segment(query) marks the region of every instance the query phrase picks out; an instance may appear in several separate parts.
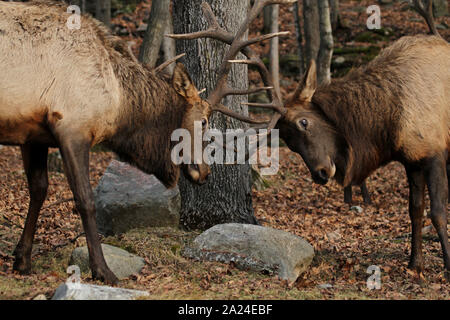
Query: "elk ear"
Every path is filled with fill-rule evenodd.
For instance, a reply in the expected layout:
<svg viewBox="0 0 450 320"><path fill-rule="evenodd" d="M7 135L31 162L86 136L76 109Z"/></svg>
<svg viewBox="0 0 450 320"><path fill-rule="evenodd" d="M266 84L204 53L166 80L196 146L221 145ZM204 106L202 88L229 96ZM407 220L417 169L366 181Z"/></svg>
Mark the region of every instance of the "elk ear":
<svg viewBox="0 0 450 320"><path fill-rule="evenodd" d="M311 60L309 68L298 87L292 98L294 102L294 100L298 100L306 102L310 102L317 88L317 81L316 64L314 60Z"/></svg>
<svg viewBox="0 0 450 320"><path fill-rule="evenodd" d="M193 83L185 67L182 63L177 63L175 67L172 79L172 83L174 88L176 92L182 96L187 99L192 98L198 95L197 89Z"/></svg>

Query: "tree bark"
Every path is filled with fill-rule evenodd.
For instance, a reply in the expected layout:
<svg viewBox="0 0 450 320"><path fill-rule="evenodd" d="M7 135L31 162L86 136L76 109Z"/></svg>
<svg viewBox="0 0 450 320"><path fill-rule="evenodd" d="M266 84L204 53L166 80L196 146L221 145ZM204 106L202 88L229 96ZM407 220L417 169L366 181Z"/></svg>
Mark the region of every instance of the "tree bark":
<svg viewBox="0 0 450 320"><path fill-rule="evenodd" d="M330 5L330 9L331 21L332 29L334 32L337 28L339 23L339 0L329 0Z"/></svg>
<svg viewBox="0 0 450 320"><path fill-rule="evenodd" d="M164 55L164 61L168 61L176 56L176 47L175 40L171 38L165 37L163 37L162 44L162 48ZM173 25L173 21L172 14L169 13L166 26L165 33L166 34L173 34L174 32ZM171 75L172 74L174 69L174 64L172 64L167 67L167 69Z"/></svg>
<svg viewBox="0 0 450 320"><path fill-rule="evenodd" d="M294 5L294 15L295 23L296 35L298 47L298 53L300 62L299 75L303 75L305 71L305 53L303 45L303 41L302 28L300 19L300 15L299 11L300 7L300 0L298 0Z"/></svg>
<svg viewBox="0 0 450 320"><path fill-rule="evenodd" d="M167 22L169 18L170 12L170 0L153 0L147 29L140 51L139 60L153 68L154 68L158 59L159 54L165 31L167 27Z"/></svg>
<svg viewBox="0 0 450 320"><path fill-rule="evenodd" d="M263 11L263 33L266 34L270 32L272 21L271 23L272 15L272 6L266 6Z"/></svg>
<svg viewBox="0 0 450 320"><path fill-rule="evenodd" d="M212 165L208 183L202 186L194 186L181 176L179 186L182 200L181 223L186 229L197 229L204 230L218 224L231 222L257 224L253 213L251 187L251 176L250 165ZM225 54L227 46L220 42L208 39L200 39L198 40L181 40L176 42L177 53L187 53L185 64L194 81L199 89L206 88L208 94L216 84L219 69ZM202 0L174 0L174 33L185 33L206 30L208 26L202 14L201 7ZM248 0L207 0L217 17L220 24L229 31L235 33L240 23L244 22L248 9ZM241 88L248 88L248 76L247 65L234 65L230 73L229 82L232 87ZM210 119L210 127L222 130L236 128L243 128L243 123L214 112ZM240 104L247 101L247 97L237 96L229 96L222 102L228 107L236 111L247 114L247 109Z"/></svg>
<svg viewBox="0 0 450 320"><path fill-rule="evenodd" d="M279 66L279 37L275 37L271 39L270 46L270 69L272 76L274 84L275 89L279 97L281 97L280 85ZM270 33L279 33L279 5L272 5L271 12L271 22Z"/></svg>
<svg viewBox="0 0 450 320"><path fill-rule="evenodd" d="M330 69L334 43L333 42L332 30L330 16L330 9L328 0L318 0L319 5L320 37L320 47L317 66L318 66L318 84L326 83L331 81L331 73Z"/></svg>
<svg viewBox="0 0 450 320"><path fill-rule="evenodd" d="M304 27L305 35L305 49L306 63L308 66L311 60L317 60L320 44L319 18L319 13L318 9L317 0L304 0L303 3Z"/></svg>
<svg viewBox="0 0 450 320"><path fill-rule="evenodd" d="M111 0L96 0L96 19L102 22L109 28L111 27Z"/></svg>

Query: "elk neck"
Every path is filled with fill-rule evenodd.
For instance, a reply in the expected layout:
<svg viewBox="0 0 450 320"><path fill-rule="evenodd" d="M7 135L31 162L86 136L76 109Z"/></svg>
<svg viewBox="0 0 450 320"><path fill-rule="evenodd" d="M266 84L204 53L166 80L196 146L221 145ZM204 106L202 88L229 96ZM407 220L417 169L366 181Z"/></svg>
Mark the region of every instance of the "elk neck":
<svg viewBox="0 0 450 320"><path fill-rule="evenodd" d="M340 144L339 153L336 157L335 161L337 168L336 178L338 182L346 186L352 183L360 184L368 176L381 165L385 164L391 160L395 155L393 142L398 132L398 122L402 111L398 102L401 97L401 92L396 84L386 79L380 70L381 66L375 68L369 67L353 70L345 77L333 80L330 84L319 86L313 98L312 103L317 112L335 129Z"/></svg>
<svg viewBox="0 0 450 320"><path fill-rule="evenodd" d="M186 103L183 98L179 96L167 81L154 74L148 69L136 63L130 63L126 65L117 65L115 71L122 88L122 102L119 115L116 124L116 132L106 143L121 159L135 166L148 174L153 174L167 187L174 187L177 183L179 176L179 167L173 164L170 154L172 148L171 135L173 131L181 126L186 107Z"/></svg>

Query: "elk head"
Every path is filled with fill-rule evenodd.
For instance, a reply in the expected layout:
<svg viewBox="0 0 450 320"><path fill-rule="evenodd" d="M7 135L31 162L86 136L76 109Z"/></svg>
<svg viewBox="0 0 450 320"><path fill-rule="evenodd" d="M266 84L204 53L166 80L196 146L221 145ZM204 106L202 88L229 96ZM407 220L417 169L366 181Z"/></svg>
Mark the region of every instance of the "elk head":
<svg viewBox="0 0 450 320"><path fill-rule="evenodd" d="M174 89L186 102L186 107L182 122L182 128L188 131L191 137L195 137L195 123L200 123L201 125L202 134L208 129L208 120L212 110L210 104L206 101L201 99L199 92L193 83L183 64L177 62L172 79L172 85ZM187 160L182 166L185 176L194 183L201 184L205 183L211 171L209 166L202 159L203 152L198 155L199 159L196 159L195 144L191 142L191 147L190 154L182 156Z"/></svg>
<svg viewBox="0 0 450 320"><path fill-rule="evenodd" d="M307 72L304 76L296 91L286 102L287 113L281 118L276 127L280 130L280 136L286 143L291 150L301 155L312 175L314 181L319 184L325 184L336 175L336 160L339 141L339 137L332 126L312 103L312 98L317 88L316 65L313 59Z"/></svg>

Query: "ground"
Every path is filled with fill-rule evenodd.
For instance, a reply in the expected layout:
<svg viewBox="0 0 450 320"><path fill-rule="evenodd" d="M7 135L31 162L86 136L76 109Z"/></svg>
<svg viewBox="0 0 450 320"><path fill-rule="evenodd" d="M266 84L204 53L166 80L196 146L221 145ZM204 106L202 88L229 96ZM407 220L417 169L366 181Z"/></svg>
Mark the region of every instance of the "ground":
<svg viewBox="0 0 450 320"><path fill-rule="evenodd" d="M234 266L217 263L193 262L182 257L181 252L184 246L193 240L198 233L169 229L139 229L121 236L105 238L103 242L118 246L145 258L146 266L140 275L121 281L120 286L149 291L151 299L450 299L450 284L444 282L442 254L434 229L424 236L425 274L421 279L406 269L410 251L410 221L407 210L408 189L404 170L399 163L393 163L380 169L368 179L368 187L372 195L373 205L365 205L355 187L354 204L363 208L362 212L353 211L343 200L343 189L333 182L324 187L314 184L307 169L299 156L282 147L280 152L281 162L279 174L269 178L269 185L266 189L253 192L255 214L262 225L287 231L304 238L314 246L316 255L309 270L291 286L275 277L238 270ZM12 253L19 238L25 220L29 198L19 148L5 146L0 152L0 266L0 299L31 299L40 293L51 297L56 287L67 279L66 271L71 250L85 244L80 218L74 209L66 179L62 173L51 172L49 194L39 220L33 253L32 275L22 276L12 272ZM366 9L370 1L342 1L342 18L348 26L336 33L336 44L338 55L349 48L381 48L403 35L426 32L426 27L417 14L398 4L382 7L382 26L388 30L389 36L380 36L365 29ZM91 180L93 187L97 184L113 155L107 152L91 152ZM368 277L367 268L372 265L381 267L381 290L369 290L365 284ZM281 40L281 55L296 54L295 36ZM282 11L282 29L293 30L293 17L285 7ZM354 66L367 62L374 56L359 49L355 57ZM299 76L285 76L284 95L290 92ZM131 35L123 37L139 42L134 31L139 23L133 22L134 27L127 25ZM142 10L149 7L140 5L132 17L144 16ZM450 29L442 29L443 37L450 41ZM250 34L256 34L262 22L258 20ZM83 283L92 283L88 273L82 276ZM448 17L438 19L439 23L448 24ZM320 289L323 284L331 284L332 288ZM265 54L267 47L262 45L259 50ZM424 226L430 226L430 220L427 216Z"/></svg>

